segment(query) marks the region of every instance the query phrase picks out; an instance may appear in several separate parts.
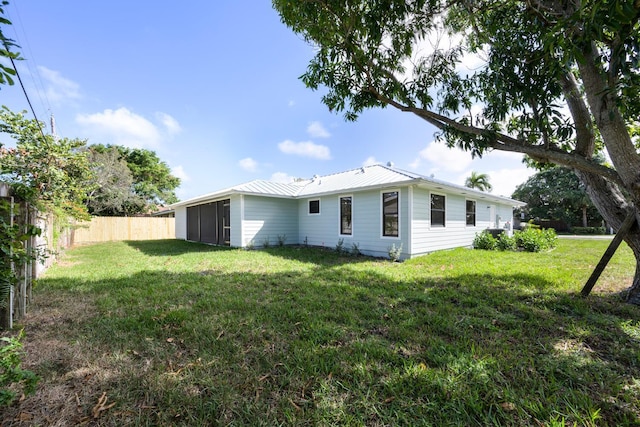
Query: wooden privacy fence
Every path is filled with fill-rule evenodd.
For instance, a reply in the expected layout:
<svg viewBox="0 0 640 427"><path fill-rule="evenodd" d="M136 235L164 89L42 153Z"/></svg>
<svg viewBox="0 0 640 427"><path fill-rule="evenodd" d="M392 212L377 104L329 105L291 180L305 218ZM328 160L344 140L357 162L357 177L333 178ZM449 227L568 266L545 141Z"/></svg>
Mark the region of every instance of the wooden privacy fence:
<svg viewBox="0 0 640 427"><path fill-rule="evenodd" d="M175 238L175 218L159 217L93 217L91 221L77 224L73 232L72 244L82 244L104 242L108 241L141 240L171 239Z"/></svg>

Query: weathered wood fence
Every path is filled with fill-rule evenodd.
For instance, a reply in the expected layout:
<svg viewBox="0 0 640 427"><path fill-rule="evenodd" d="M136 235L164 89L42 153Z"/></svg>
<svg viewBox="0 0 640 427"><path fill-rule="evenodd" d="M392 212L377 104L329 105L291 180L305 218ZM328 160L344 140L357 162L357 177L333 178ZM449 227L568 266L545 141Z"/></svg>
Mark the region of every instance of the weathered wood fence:
<svg viewBox="0 0 640 427"><path fill-rule="evenodd" d="M84 244L110 241L171 239L175 238L175 219L163 217L93 217L90 222L82 223L78 223L74 228L71 239L72 244Z"/></svg>

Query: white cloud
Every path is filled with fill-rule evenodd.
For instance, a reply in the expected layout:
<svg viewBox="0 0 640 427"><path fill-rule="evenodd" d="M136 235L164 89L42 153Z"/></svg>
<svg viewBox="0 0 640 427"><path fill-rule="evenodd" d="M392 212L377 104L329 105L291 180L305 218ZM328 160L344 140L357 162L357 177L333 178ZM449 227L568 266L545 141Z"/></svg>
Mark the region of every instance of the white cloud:
<svg viewBox="0 0 640 427"><path fill-rule="evenodd" d="M528 178L536 173L534 169L526 168L524 164L522 168L510 169L503 169L487 172L487 174L490 178L490 182L493 187L492 193L498 195L510 197L518 185L526 181Z"/></svg>
<svg viewBox="0 0 640 427"><path fill-rule="evenodd" d="M107 109L100 113L90 114L77 114L76 121L80 124L86 127L89 134L94 134L89 139L95 138L100 142L136 148L145 148L154 149L158 147L166 135L161 132L152 122L126 108L122 107L115 110ZM165 114L163 117L164 124L171 133L180 128L177 121Z"/></svg>
<svg viewBox="0 0 640 427"><path fill-rule="evenodd" d="M374 156L369 156L362 164L362 166L370 166L378 164L380 164L380 162L376 160Z"/></svg>
<svg viewBox="0 0 640 427"><path fill-rule="evenodd" d="M470 154L457 148L450 148L443 144L432 142L419 152L419 158L409 165L415 169L421 164L421 160L426 160L433 164L432 171L460 172L466 169L473 159Z"/></svg>
<svg viewBox="0 0 640 427"><path fill-rule="evenodd" d="M190 181L190 178L184 170L183 166L179 165L171 168L171 174L176 177L180 179L183 183L184 182Z"/></svg>
<svg viewBox="0 0 640 427"><path fill-rule="evenodd" d="M296 178L287 174L283 172L275 172L277 173L273 173L270 179L271 181L281 183L293 183Z"/></svg>
<svg viewBox="0 0 640 427"><path fill-rule="evenodd" d="M46 97L52 102L61 102L67 100L76 100L82 98L79 88L79 85L71 80L63 77L58 71L52 70L42 66L38 66L38 71L42 77L48 84L46 90Z"/></svg>
<svg viewBox="0 0 640 427"><path fill-rule="evenodd" d="M289 100L288 102L288 106L291 107L292 107L296 105L296 102L293 100Z"/></svg>
<svg viewBox="0 0 640 427"><path fill-rule="evenodd" d="M313 121L315 122L311 122L307 128L307 132L311 137L316 138L327 138L331 136L331 135L324 127L321 122L317 121Z"/></svg>
<svg viewBox="0 0 640 427"><path fill-rule="evenodd" d="M160 112L156 113L157 119L162 123L169 134L176 134L180 132L181 128L177 120L168 114Z"/></svg>
<svg viewBox="0 0 640 427"><path fill-rule="evenodd" d="M250 172L256 172L258 169L258 162L257 162L253 159L249 157L247 158L241 159L238 163L243 170Z"/></svg>
<svg viewBox="0 0 640 427"><path fill-rule="evenodd" d="M279 150L286 154L291 154L325 160L331 159L330 150L327 146L316 144L310 141L300 142L297 143L290 140L286 140L278 144Z"/></svg>

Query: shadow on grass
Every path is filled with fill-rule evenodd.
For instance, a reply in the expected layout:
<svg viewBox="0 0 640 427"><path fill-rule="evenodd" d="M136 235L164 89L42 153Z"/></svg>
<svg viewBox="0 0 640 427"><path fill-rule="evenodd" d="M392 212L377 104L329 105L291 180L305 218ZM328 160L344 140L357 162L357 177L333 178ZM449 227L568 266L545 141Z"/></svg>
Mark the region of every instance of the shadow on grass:
<svg viewBox="0 0 640 427"><path fill-rule="evenodd" d="M127 278L87 281L63 277L41 279L39 299L50 293L72 297L80 290L95 296L96 315L81 323L56 325L56 333L74 344L73 352L95 351L113 355L102 362L115 373L96 386L94 400L83 405L87 414L103 389L118 397L114 410L104 415L105 424L210 424L266 425L281 424L450 425L534 425L563 421L585 425L638 425L638 382L634 379L640 366L639 313L616 300L596 297L587 300L553 291L554 283L526 274L485 275L465 274L452 277L420 277L407 281L379 271L333 267L360 260L321 253L312 271L293 270L276 274L222 273L209 270L186 273L144 271ZM150 255L169 255L194 251L228 251L222 248L183 242L169 254L165 245L148 242L126 243ZM266 251L287 258L309 261L309 256L293 248L273 248ZM36 372L51 364L43 360Z"/></svg>
<svg viewBox="0 0 640 427"><path fill-rule="evenodd" d="M265 249L261 248L249 250L262 252L285 259L300 261L306 263L310 262L322 267L333 267L337 265L350 264L375 260L375 258L362 255L352 256L347 253L341 254L337 253L333 248L323 247L316 247L297 245L286 245L284 246L273 246ZM125 241L126 244L135 249L140 251L149 256L173 256L193 253L239 251L245 249L223 246L211 245L205 243L166 239L167 240L157 240Z"/></svg>

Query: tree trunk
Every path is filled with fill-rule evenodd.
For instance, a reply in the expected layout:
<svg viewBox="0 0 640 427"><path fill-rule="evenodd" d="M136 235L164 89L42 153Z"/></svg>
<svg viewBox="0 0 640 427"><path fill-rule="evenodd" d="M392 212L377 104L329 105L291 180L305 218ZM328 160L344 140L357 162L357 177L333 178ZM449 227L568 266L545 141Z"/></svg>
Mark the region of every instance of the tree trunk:
<svg viewBox="0 0 640 427"><path fill-rule="evenodd" d="M612 226L615 230L619 229L627 214L632 208L636 213L636 224L627 234L624 239L633 252L636 260L636 267L633 281L631 285L624 293L624 297L626 301L633 304L640 305L640 211L635 207L627 202L618 187L601 177L601 176L581 171L576 171L576 173L585 186L590 197L596 207L607 223Z"/></svg>
<svg viewBox="0 0 640 427"><path fill-rule="evenodd" d="M582 209L582 224L584 228L588 227L587 208L587 206L583 206Z"/></svg>

